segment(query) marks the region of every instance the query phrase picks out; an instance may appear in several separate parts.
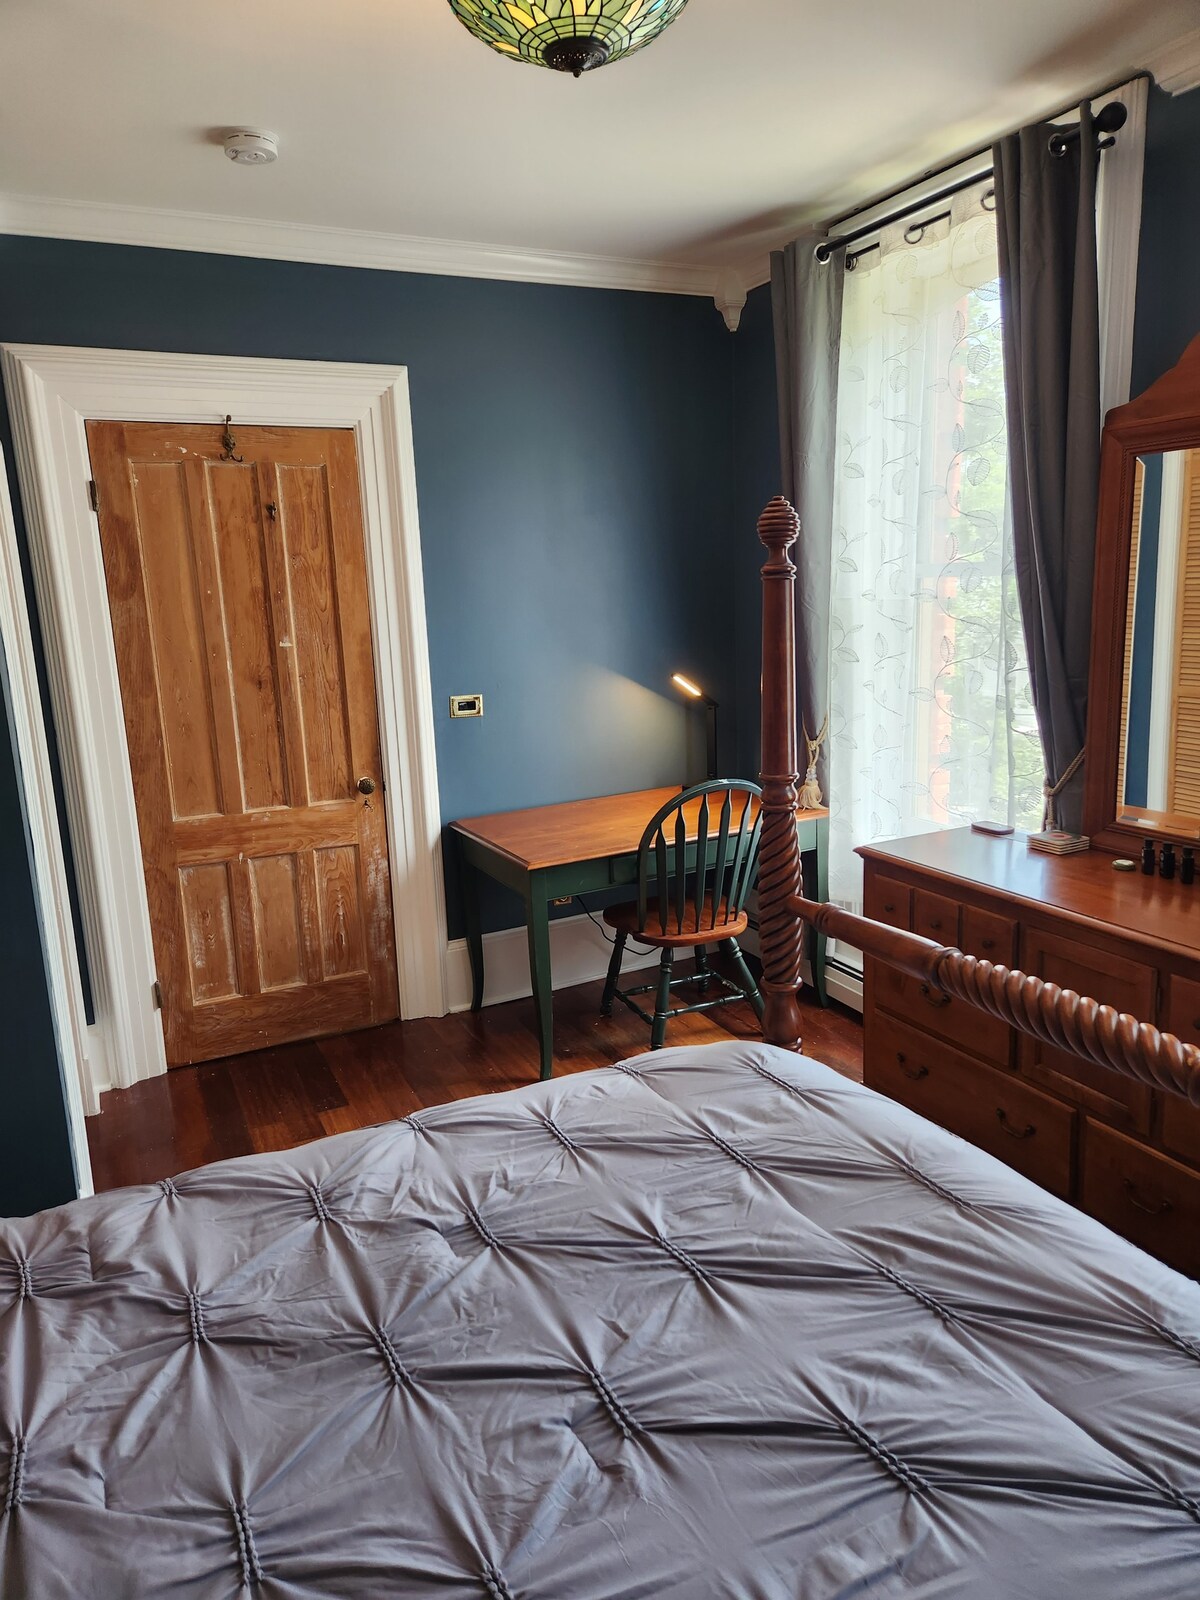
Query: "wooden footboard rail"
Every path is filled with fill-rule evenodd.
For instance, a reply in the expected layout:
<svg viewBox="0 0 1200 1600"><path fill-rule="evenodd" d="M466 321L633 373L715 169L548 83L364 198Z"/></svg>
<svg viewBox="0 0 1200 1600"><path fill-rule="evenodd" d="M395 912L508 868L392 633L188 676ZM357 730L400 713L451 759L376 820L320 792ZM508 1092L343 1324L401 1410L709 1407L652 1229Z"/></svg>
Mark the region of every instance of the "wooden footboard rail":
<svg viewBox="0 0 1200 1600"><path fill-rule="evenodd" d="M1200 1107L1200 1050L1116 1010L1034 976L977 959L914 934L804 898L795 820L798 787L795 660L795 568L788 555L799 533L798 517L787 501L778 497L766 508L757 528L768 553L764 568L762 707L763 826L759 886L759 928L766 1008L762 1032L769 1043L798 1049L802 1024L797 1004L803 927L805 923L905 972L932 990L963 1001L1032 1036L1143 1083L1179 1094Z"/></svg>

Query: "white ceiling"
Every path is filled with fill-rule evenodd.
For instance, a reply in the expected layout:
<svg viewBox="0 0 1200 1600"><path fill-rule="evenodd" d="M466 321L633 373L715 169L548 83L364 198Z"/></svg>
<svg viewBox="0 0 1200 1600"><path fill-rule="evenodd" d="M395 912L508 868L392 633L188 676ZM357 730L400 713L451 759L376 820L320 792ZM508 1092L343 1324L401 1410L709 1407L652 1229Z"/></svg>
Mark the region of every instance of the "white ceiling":
<svg viewBox="0 0 1200 1600"><path fill-rule="evenodd" d="M504 59L469 37L443 0L3 0L0 4L0 193L556 252L730 269L789 235L801 220L843 209L1139 66L1200 21L1198 0L695 0L652 47L578 81ZM238 169L222 157L218 131L237 125L265 126L280 135L281 160L266 169Z"/></svg>

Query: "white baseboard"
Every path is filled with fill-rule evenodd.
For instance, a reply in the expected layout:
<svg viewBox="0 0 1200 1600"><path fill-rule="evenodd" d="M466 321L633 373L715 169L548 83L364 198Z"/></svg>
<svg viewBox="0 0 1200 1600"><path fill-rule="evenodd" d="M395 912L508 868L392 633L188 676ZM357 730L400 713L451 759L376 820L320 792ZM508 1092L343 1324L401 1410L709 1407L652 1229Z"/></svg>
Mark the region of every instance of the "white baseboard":
<svg viewBox="0 0 1200 1600"><path fill-rule="evenodd" d="M602 978L606 973L612 947L588 916L575 916L550 922L550 935L553 987L557 990ZM485 1006L496 1005L532 995L526 929L516 928L484 934ZM465 938L448 943L446 965L446 991L450 1012L463 1012L471 1007L471 973ZM624 973L657 964L658 951L641 952L628 948L623 968Z"/></svg>

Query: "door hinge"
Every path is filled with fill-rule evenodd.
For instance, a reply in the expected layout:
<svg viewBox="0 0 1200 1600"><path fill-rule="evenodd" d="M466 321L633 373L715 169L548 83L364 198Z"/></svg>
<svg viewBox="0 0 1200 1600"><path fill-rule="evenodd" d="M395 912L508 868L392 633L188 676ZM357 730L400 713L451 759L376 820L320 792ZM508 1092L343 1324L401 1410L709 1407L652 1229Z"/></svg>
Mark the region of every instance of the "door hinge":
<svg viewBox="0 0 1200 1600"><path fill-rule="evenodd" d="M152 997L155 1010L163 1010L163 993L161 983L157 978L152 985Z"/></svg>
<svg viewBox="0 0 1200 1600"><path fill-rule="evenodd" d="M98 516L100 508L100 500L98 487L95 479L89 479L88 486L89 499L92 509Z"/></svg>

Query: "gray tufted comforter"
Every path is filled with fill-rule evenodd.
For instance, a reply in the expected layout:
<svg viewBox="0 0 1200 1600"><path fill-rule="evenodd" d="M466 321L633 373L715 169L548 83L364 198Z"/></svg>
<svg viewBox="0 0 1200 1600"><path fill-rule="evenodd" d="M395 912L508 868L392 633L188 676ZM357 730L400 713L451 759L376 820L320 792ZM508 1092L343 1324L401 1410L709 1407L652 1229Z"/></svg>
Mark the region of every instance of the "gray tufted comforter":
<svg viewBox="0 0 1200 1600"><path fill-rule="evenodd" d="M814 1063L753 1044L667 1051L618 1068L434 1109L404 1121L278 1154L221 1163L153 1187L124 1190L0 1227L0 1590L5 1600L196 1600L427 1596L443 1600L861 1600L969 1597L975 1600L1196 1600L1200 1595L1200 1289L956 1139Z"/></svg>

